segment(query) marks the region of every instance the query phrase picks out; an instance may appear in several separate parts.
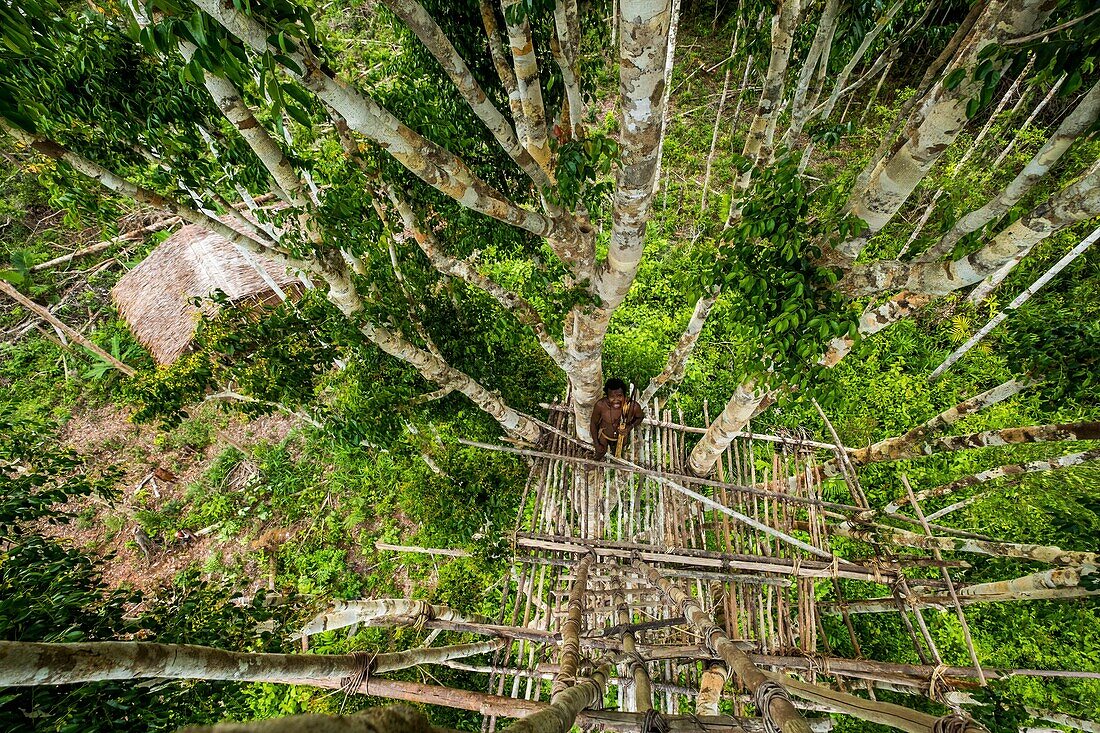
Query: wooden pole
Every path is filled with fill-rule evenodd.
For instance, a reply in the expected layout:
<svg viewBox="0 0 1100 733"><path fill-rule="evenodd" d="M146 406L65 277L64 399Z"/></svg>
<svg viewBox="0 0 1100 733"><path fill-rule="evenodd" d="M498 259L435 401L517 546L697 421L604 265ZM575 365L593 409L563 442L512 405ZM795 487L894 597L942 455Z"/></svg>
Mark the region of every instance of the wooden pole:
<svg viewBox="0 0 1100 733"><path fill-rule="evenodd" d="M781 685L769 680L742 650L738 649L697 602L661 575L658 570L636 557L632 565L646 576L650 583L662 590L681 615L687 617L715 654L722 659L735 676L753 694L767 730L775 729L784 733L809 733L810 727L794 707Z"/></svg>
<svg viewBox="0 0 1100 733"><path fill-rule="evenodd" d="M562 648L559 660L560 669L553 682L551 693L552 701L575 682L580 661L580 634L582 630L582 617L584 609L585 593L587 587L589 570L595 559L595 554L589 553L582 557L576 566L575 577L571 587L567 606L568 615L561 627Z"/></svg>
<svg viewBox="0 0 1100 733"><path fill-rule="evenodd" d="M982 686L986 686L987 682L979 661L966 617L957 595L954 584L946 568L941 568L941 572L955 607L956 613L962 628L965 643L976 673ZM906 476L904 473L901 479L915 512L923 527L927 536L932 537L932 531ZM942 554L936 549L932 551L936 560L942 560Z"/></svg>
<svg viewBox="0 0 1100 733"><path fill-rule="evenodd" d="M840 560L836 566L816 560L802 560L797 564L793 559L761 555L745 555L684 548L671 548L663 552L652 550L649 545L593 539L578 540L570 537L521 533L517 535L516 546L527 549L584 554L592 550L597 556L630 559L636 554L644 561L720 570L738 570L779 574L789 576L823 578L835 577L876 582L891 582L896 579L896 569L876 570ZM934 585L939 586L941 581L934 581Z"/></svg>
<svg viewBox="0 0 1100 733"><path fill-rule="evenodd" d="M603 697L603 693L610 671L608 665L603 665L588 678L578 680L574 685L563 689L553 695L551 704L543 709L516 722L508 729L516 733L567 733L573 726L581 710L596 705Z"/></svg>
<svg viewBox="0 0 1100 733"><path fill-rule="evenodd" d="M866 699L820 686L796 680L781 674L769 673L769 677L783 683L793 694L810 701L835 707L845 714L862 720L892 727L907 733L933 733L938 730L947 730L948 726L938 725L944 719L895 704ZM984 728L969 718L948 715L946 719L957 723L949 728L967 733L988 733Z"/></svg>
<svg viewBox="0 0 1100 733"><path fill-rule="evenodd" d="M646 712L652 708L652 691L647 666L637 651L635 636L633 630L625 630L622 634L622 645L624 655L628 657L628 667L633 683L633 708L635 712ZM629 607L621 591L612 598L617 610L617 619L620 625L629 625L631 621Z"/></svg>
<svg viewBox="0 0 1100 733"><path fill-rule="evenodd" d="M531 458L542 459L577 465L624 471L661 480L667 478L662 471L649 468L624 460L612 462L608 461L598 461L577 456L557 454L534 450L485 443L463 439L458 439L458 444L499 452L504 452ZM746 485L728 484L715 480L691 476L686 478L693 484L723 488L752 495L765 496L801 504L814 503L822 507L839 511L860 512L861 508L856 506L792 496L763 490Z"/></svg>

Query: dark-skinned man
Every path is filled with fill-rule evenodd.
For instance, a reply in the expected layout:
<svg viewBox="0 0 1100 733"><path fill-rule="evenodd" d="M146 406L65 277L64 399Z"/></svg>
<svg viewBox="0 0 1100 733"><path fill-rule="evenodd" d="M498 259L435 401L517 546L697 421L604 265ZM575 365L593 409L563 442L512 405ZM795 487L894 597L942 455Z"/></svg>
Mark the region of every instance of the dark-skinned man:
<svg viewBox="0 0 1100 733"><path fill-rule="evenodd" d="M610 447L614 447L619 438L621 429L624 444L632 428L642 422L644 416L640 405L633 399L627 400L626 385L621 379L611 378L606 383L604 389L605 396L596 403L593 409L590 427L592 439L596 450L596 458L602 460Z"/></svg>

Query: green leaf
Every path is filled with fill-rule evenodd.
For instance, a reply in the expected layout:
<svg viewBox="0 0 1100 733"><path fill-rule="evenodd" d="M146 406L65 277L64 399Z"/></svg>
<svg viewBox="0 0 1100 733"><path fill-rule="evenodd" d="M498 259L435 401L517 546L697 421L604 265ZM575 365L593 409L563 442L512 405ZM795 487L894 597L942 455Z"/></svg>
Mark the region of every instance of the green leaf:
<svg viewBox="0 0 1100 733"><path fill-rule="evenodd" d="M957 68L944 79L944 87L949 90L956 89L966 76L966 70L963 68Z"/></svg>

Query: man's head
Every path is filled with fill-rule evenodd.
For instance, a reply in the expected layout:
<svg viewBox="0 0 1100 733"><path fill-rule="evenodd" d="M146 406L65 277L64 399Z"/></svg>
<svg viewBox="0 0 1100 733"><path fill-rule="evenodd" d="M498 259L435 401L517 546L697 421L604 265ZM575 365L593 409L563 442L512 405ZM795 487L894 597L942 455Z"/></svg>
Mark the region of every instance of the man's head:
<svg viewBox="0 0 1100 733"><path fill-rule="evenodd" d="M621 408L626 399L626 384L620 378L611 378L605 382L604 392L609 401L616 409Z"/></svg>

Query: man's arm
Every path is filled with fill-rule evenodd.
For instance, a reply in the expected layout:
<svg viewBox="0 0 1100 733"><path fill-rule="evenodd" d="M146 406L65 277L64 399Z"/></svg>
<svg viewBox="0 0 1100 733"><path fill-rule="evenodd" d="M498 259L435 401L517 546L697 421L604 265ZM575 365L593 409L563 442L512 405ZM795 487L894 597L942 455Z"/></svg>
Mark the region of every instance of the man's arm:
<svg viewBox="0 0 1100 733"><path fill-rule="evenodd" d="M631 430L643 421L644 417L644 413L640 405L632 400L629 411L629 419L627 425L627 431Z"/></svg>

